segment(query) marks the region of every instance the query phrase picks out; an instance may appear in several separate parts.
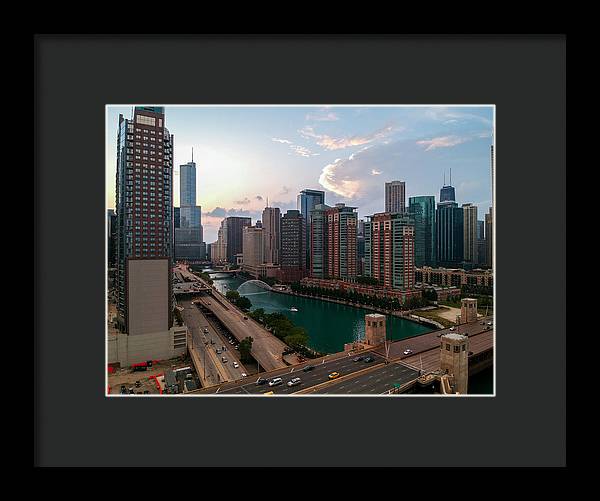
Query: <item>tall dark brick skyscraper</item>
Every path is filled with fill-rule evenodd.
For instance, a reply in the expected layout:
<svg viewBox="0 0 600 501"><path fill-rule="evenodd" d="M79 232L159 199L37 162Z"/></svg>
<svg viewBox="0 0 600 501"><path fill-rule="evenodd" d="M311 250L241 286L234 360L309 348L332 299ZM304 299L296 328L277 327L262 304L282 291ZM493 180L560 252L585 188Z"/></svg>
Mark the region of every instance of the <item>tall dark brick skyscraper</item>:
<svg viewBox="0 0 600 501"><path fill-rule="evenodd" d="M122 330L130 335L137 335L168 331L172 324L172 293L171 272L173 252L173 195L172 190L173 168L173 137L165 126L164 107L135 107L132 119L127 119L120 115L117 142L117 177L116 181L118 310Z"/></svg>

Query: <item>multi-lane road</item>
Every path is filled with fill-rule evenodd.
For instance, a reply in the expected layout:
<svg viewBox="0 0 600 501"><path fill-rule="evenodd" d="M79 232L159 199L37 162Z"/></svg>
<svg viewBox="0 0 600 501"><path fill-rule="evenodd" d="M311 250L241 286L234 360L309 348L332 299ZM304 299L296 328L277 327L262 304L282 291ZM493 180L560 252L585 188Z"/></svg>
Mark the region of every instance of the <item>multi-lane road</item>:
<svg viewBox="0 0 600 501"><path fill-rule="evenodd" d="M236 350L217 331L197 307L189 300L184 300L179 303L183 310L184 321L190 331L193 341L193 348L199 355L200 360L206 367L206 380L215 384L226 381L242 380L242 375L246 370L239 360ZM221 349L225 345L226 351L219 354L215 353L217 349ZM239 364L238 368L234 368L234 363ZM222 357L226 357L227 362L223 362ZM204 328L208 329L208 333L204 333Z"/></svg>

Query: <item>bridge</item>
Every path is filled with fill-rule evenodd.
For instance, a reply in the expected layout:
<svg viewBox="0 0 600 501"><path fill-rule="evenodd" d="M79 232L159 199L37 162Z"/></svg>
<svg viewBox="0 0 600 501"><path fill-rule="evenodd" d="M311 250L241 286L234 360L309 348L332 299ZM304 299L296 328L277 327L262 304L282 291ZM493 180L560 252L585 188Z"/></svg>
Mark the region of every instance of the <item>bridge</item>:
<svg viewBox="0 0 600 501"><path fill-rule="evenodd" d="M449 329L442 329L388 343L387 346L381 346L355 352L341 352L280 369L261 373L260 377L267 379L278 377L283 378L283 384L273 387L266 385L257 385L254 378L251 382L243 379L193 391L193 393L208 394L260 395L271 391L275 394L309 395L314 394L375 394L402 393L414 391L425 374L430 376L429 381L435 380L434 376L440 369L440 338L443 334L454 332ZM492 365L494 332L487 324L493 317L480 318L475 323L459 325L460 333L469 337L469 374L472 375ZM301 377L301 385L289 387L286 383L295 377ZM338 378L330 380L328 375L334 372L340 373ZM314 366L313 370L306 372L302 370L307 366ZM406 349L413 350L409 355L403 355ZM371 362L365 362L364 357L372 357ZM360 356L364 360L355 361Z"/></svg>
<svg viewBox="0 0 600 501"><path fill-rule="evenodd" d="M268 291L273 290L271 286L261 280L253 279L245 282L240 285L237 289L240 294L252 294L250 293L252 292L248 293L245 291L248 287L245 286L249 285L253 285L266 290Z"/></svg>

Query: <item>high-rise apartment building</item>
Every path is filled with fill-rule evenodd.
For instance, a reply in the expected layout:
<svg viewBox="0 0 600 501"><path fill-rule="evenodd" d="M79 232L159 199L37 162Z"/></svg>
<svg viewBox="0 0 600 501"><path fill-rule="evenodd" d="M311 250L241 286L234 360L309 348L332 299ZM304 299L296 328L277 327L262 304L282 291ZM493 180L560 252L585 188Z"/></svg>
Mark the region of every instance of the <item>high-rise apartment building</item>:
<svg viewBox="0 0 600 501"><path fill-rule="evenodd" d="M264 262L266 263L278 265L280 260L281 234L281 216L280 209L275 207L266 207L263 211L262 216L263 240L264 252L263 250Z"/></svg>
<svg viewBox="0 0 600 501"><path fill-rule="evenodd" d="M470 203L462 204L463 216L463 257L464 265L469 268L476 267L478 263L477 225L478 227L477 214L477 206Z"/></svg>
<svg viewBox="0 0 600 501"><path fill-rule="evenodd" d="M435 224L435 196L417 196L409 198L409 205L408 212L415 216L415 262L417 267L426 266L435 266L436 253L435 242L436 225Z"/></svg>
<svg viewBox="0 0 600 501"><path fill-rule="evenodd" d="M486 266L493 268L493 209L491 206L488 213L485 216L485 223L486 245Z"/></svg>
<svg viewBox="0 0 600 501"><path fill-rule="evenodd" d="M396 213L400 213L405 211L405 182L400 181L385 182L385 212Z"/></svg>
<svg viewBox="0 0 600 501"><path fill-rule="evenodd" d="M305 267L310 270L311 266L310 248L311 228L311 213L318 204L325 204L325 195L324 191L317 190L305 189L300 192L297 197L297 210L299 210L304 220L305 243L304 247L305 257Z"/></svg>
<svg viewBox="0 0 600 501"><path fill-rule="evenodd" d="M120 115L117 142L117 180L116 184L117 224L117 255L118 311L121 330L132 336L168 332L172 325L172 287L171 272L173 253L173 195L172 191L173 169L173 137L165 126L164 107L140 106L134 108L132 120Z"/></svg>
<svg viewBox="0 0 600 501"><path fill-rule="evenodd" d="M365 246L364 223L364 219L359 219L357 227L357 275L362 276L365 272Z"/></svg>
<svg viewBox="0 0 600 501"><path fill-rule="evenodd" d="M365 275L376 278L382 286L395 289L409 290L415 287L415 218L409 214L384 212L368 216L365 225Z"/></svg>
<svg viewBox="0 0 600 501"><path fill-rule="evenodd" d="M480 266L486 266L486 256L487 252L485 234L485 222L482 220L477 220L477 237L478 255L477 264Z"/></svg>
<svg viewBox="0 0 600 501"><path fill-rule="evenodd" d="M174 207L174 227L175 229L180 227L180 208L178 207Z"/></svg>
<svg viewBox="0 0 600 501"><path fill-rule="evenodd" d="M436 260L439 266L448 267L458 267L462 265L463 260L464 238L464 222L463 209L459 207L457 202L447 201L438 203L436 214Z"/></svg>
<svg viewBox="0 0 600 501"><path fill-rule="evenodd" d="M326 210L327 258L327 276L331 278L354 278L357 274L356 262L357 254L357 223L358 219L356 211L356 207L349 207L342 203L339 203L332 207Z"/></svg>

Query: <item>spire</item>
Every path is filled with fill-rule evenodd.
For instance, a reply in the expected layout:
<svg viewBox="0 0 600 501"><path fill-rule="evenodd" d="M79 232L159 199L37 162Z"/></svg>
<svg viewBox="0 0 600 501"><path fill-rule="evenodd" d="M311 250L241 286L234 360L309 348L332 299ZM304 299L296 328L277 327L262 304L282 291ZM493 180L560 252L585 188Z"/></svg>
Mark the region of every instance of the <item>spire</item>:
<svg viewBox="0 0 600 501"><path fill-rule="evenodd" d="M450 186L452 186L451 175L451 167L450 170Z"/></svg>
<svg viewBox="0 0 600 501"><path fill-rule="evenodd" d="M445 170L444 172L444 177L443 186L446 186L445 179Z"/></svg>
<svg viewBox="0 0 600 501"><path fill-rule="evenodd" d="M191 158L192 164L193 162L193 146L192 149Z"/></svg>

